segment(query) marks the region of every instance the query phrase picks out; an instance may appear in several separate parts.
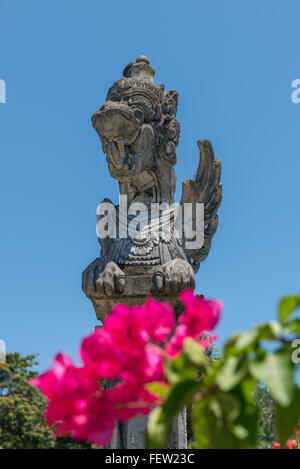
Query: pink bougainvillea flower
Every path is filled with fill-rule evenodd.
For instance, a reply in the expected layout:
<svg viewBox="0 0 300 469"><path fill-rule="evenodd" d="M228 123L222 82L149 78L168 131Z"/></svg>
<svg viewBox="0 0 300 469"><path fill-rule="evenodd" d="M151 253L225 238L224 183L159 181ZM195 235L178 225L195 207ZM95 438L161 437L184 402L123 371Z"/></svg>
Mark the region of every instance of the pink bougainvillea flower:
<svg viewBox="0 0 300 469"><path fill-rule="evenodd" d="M222 302L217 300L207 300L199 297L193 294L193 290L187 289L180 294L180 297L185 306L185 309L179 320L180 323L186 325L188 336L197 337L204 332L208 332L214 329L219 320L222 308Z"/></svg>
<svg viewBox="0 0 300 469"><path fill-rule="evenodd" d="M117 421L117 415L115 409L115 407L111 401L105 398L105 392L100 397L91 397L87 399L85 408L80 412L65 417L58 422L55 431L55 435L71 435L74 439L87 441L102 447L106 445L111 441Z"/></svg>
<svg viewBox="0 0 300 469"><path fill-rule="evenodd" d="M143 347L147 341L147 336L145 333L143 322L144 317L142 308L136 307L132 307L132 308L122 304L117 304L110 313L109 313L104 322L104 329L110 336L113 343L124 353L129 352L134 349Z"/></svg>
<svg viewBox="0 0 300 469"><path fill-rule="evenodd" d="M48 398L48 406L46 412L46 419L49 425L56 424L56 434L63 435L71 434L75 439L88 441L101 446L107 445L111 439L117 422L129 420L139 414L147 415L155 403L159 401L159 396L145 388L146 384L155 381L165 382L163 370L163 358L166 354L173 358L180 352L186 337L197 339L201 347L206 350L215 337L207 337L202 333L211 331L218 322L221 309L221 302L201 299L193 294L192 290L186 290L181 295L185 308L174 334L168 343L164 343L173 330L175 323L175 314L170 304L157 302L149 297L144 305L130 307L120 304L115 306L104 322L103 328L97 330L83 340L80 351L83 367L76 367L69 356L59 354L55 357L51 370L32 380L31 383L39 387ZM120 382L110 389L100 389L99 378L118 379Z"/></svg>
<svg viewBox="0 0 300 469"><path fill-rule="evenodd" d="M217 340L217 336L215 335L211 336L208 336L202 339L200 337L199 342L199 343L204 350L208 350L207 349L212 343L213 342Z"/></svg>
<svg viewBox="0 0 300 469"><path fill-rule="evenodd" d="M300 436L300 420L299 420L296 428L294 432L297 436Z"/></svg>
<svg viewBox="0 0 300 469"><path fill-rule="evenodd" d="M82 412L87 406L87 399L100 389L96 378L90 375L89 371L85 368L80 368L76 367L68 356L58 354L53 361L52 369L38 377L31 380L31 384L40 388L43 393L47 396L49 401L46 413L46 418L49 425L53 424L64 419Z"/></svg>
<svg viewBox="0 0 300 469"><path fill-rule="evenodd" d="M84 364L92 370L98 378L115 379L121 371L124 360L124 356L115 345L110 336L103 328L97 328L95 332L83 340L80 350L80 355Z"/></svg>
<svg viewBox="0 0 300 469"><path fill-rule="evenodd" d="M280 449L280 443L276 442L274 442L272 448L273 449Z"/></svg>
<svg viewBox="0 0 300 469"><path fill-rule="evenodd" d="M31 380L31 384L39 387L44 394L50 399L56 399L65 398L68 394L73 393L73 396L77 395L76 392L83 392L97 389L97 381L91 385L92 381L90 379L85 369L76 367L73 362L71 357L58 352L52 363L52 369Z"/></svg>
<svg viewBox="0 0 300 469"><path fill-rule="evenodd" d="M164 370L163 369L163 362L162 349L155 345L150 343L146 345L145 350L146 360L144 369L144 373L145 379L144 384L152 381L158 381L162 379Z"/></svg>
<svg viewBox="0 0 300 469"><path fill-rule="evenodd" d="M173 326L173 321L168 307L158 308L156 302L150 300L151 305L146 314L143 306L130 308L119 304L107 318L102 329L97 329L94 333L83 340L80 352L81 357L86 367L93 371L95 375L109 379L113 379L118 376L125 381L129 380L139 382L141 386L147 382L160 379L163 373L161 350L156 346L152 344L147 344L150 334L154 337L159 338L165 337L171 330ZM152 307L154 310L153 321L156 322L157 330L149 319ZM165 312L165 318L159 318L158 314L159 310ZM146 326L149 327L149 335L146 331ZM130 342L132 347L127 347ZM167 315L170 319L165 319Z"/></svg>
<svg viewBox="0 0 300 469"><path fill-rule="evenodd" d="M175 314L173 309L170 304L166 302L162 303L156 301L148 297L145 304L141 306L128 307L128 306L119 304L114 307L112 311L107 317L104 323L104 328L111 336L114 343L124 350L129 348L142 346L150 339L156 342L163 342L171 332L175 324Z"/></svg>
<svg viewBox="0 0 300 469"><path fill-rule="evenodd" d="M146 383L159 380L163 377L163 369L162 350L153 344L147 344L141 349L134 349L126 355L124 366L120 373L120 378L123 380L138 383L141 388Z"/></svg>
<svg viewBox="0 0 300 469"><path fill-rule="evenodd" d="M172 331L175 325L175 313L171 305L167 302L160 302L153 300L149 295L144 306L138 307L143 317L143 326L146 332L149 336L154 342L164 342L168 336Z"/></svg>
<svg viewBox="0 0 300 469"><path fill-rule="evenodd" d="M52 363L53 366L51 370L37 377L30 380L30 384L39 387L44 394L48 397L52 398L53 384L64 376L66 370L70 365L70 367L74 366L73 360L69 355L57 354Z"/></svg>
<svg viewBox="0 0 300 469"><path fill-rule="evenodd" d="M38 386L49 400L45 416L48 424L51 425L55 424L55 431L56 435L65 435L69 434L76 439L83 440L102 446L106 445L111 439L117 419L117 415L113 403L106 399L105 392L101 392L97 377L91 373L91 368L87 367L79 368L75 366L70 358L59 353L54 359L52 369L37 378L31 380L31 384Z"/></svg>
<svg viewBox="0 0 300 469"><path fill-rule="evenodd" d="M109 401L114 407L114 412L119 421L126 421L134 417L138 414L148 415L151 409L151 406L157 398L154 394L149 392L135 383L125 382L127 383L121 383L106 391L106 396Z"/></svg>
<svg viewBox="0 0 300 469"><path fill-rule="evenodd" d="M297 449L297 442L295 438L294 440L288 439L286 442L286 444L289 450L290 449Z"/></svg>
<svg viewBox="0 0 300 469"><path fill-rule="evenodd" d="M187 326L182 324L177 327L174 334L169 343L166 344L165 350L169 357L173 359L177 357L181 350L183 346L184 341L187 337L191 337L187 333ZM212 336L208 336L202 339L201 340L201 335L197 340L200 346L206 351L210 344L217 339L217 335Z"/></svg>
<svg viewBox="0 0 300 469"><path fill-rule="evenodd" d="M185 309L180 317L179 322L174 334L165 348L166 352L171 358L175 358L180 353L185 338L190 337L198 340L203 349L206 350L211 343L216 340L216 336L208 336L202 339L200 338L204 332L208 332L214 329L219 319L221 313L222 305L221 301L208 300L195 296L192 289L187 289L181 293L180 297L184 304Z"/></svg>
<svg viewBox="0 0 300 469"><path fill-rule="evenodd" d="M175 358L181 350L183 345L184 339L188 336L187 331L187 326L183 324L182 324L178 326L177 327L175 331L175 332L170 341L166 344L165 349L166 353L172 358Z"/></svg>

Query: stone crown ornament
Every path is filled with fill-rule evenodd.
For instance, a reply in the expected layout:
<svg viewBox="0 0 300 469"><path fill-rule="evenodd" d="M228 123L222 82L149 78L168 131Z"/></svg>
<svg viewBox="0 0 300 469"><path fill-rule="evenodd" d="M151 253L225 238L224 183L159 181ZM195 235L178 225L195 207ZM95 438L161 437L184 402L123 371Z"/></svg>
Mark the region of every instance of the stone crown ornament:
<svg viewBox="0 0 300 469"><path fill-rule="evenodd" d="M221 164L215 159L212 147L208 140L198 140L200 155L199 165L193 180L184 181L182 187L182 197L178 208L174 203L174 196L176 181L174 166L177 161L176 148L179 139L180 127L176 117L178 94L175 90L165 90L163 85L155 86L153 81L155 72L146 56L139 56L136 61L128 64L124 69L122 78L110 86L105 103L92 117L92 124L100 138L110 174L119 183L120 195L126 200L125 207L120 204L116 206L108 199L104 199L99 208L111 204L114 209L111 217L119 227L113 236L99 237L101 248L100 256L83 271L82 284L83 291L92 301L98 318L102 320L116 302L135 304L144 302L146 294L151 292L154 297L168 299L174 304L180 291L188 287L195 288L195 276L200 264L207 256L210 249L211 240L217 228L218 222L217 210L221 202L222 190L220 182ZM180 236L176 236L178 225L183 224L182 212L178 209L187 206L192 209L190 220L198 229L203 231L203 242L195 247L189 246L184 228ZM149 209L148 214L138 217L142 227L136 236L121 236L122 226L128 225L135 219L129 208L137 204L142 204ZM202 226L196 207L197 203L202 205ZM156 203L160 208L156 216L150 210ZM106 217L97 211L98 224Z"/></svg>

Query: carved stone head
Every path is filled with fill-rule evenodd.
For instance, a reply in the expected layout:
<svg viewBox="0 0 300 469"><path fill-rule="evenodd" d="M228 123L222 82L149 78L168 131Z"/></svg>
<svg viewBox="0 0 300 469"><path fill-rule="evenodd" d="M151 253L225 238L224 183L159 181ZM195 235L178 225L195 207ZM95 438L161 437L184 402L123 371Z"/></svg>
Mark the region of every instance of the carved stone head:
<svg viewBox="0 0 300 469"><path fill-rule="evenodd" d="M92 117L93 125L100 137L104 153L106 153L108 166L111 176L120 182L121 193L126 193L132 201L137 194L148 193L148 202L155 202L165 201L172 204L176 181L176 177L173 168L177 160L176 151L180 131L180 127L176 117L178 98L178 93L173 90L164 91L164 85L154 86L153 79L155 71L150 65L148 58L144 56L139 56L135 63L128 64L123 71L123 77L112 85L108 92L106 101L100 109Z"/></svg>

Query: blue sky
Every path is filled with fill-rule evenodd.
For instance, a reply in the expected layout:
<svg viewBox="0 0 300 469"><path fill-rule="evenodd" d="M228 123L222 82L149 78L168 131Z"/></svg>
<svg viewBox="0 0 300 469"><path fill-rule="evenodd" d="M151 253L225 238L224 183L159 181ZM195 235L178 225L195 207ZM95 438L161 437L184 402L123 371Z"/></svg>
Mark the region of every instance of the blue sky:
<svg viewBox="0 0 300 469"><path fill-rule="evenodd" d="M275 319L278 300L284 295L299 291L300 239L299 196L300 152L300 106L291 102L292 80L300 78L299 47L299 24L300 4L296 1L217 1L187 0L107 2L94 0L34 1L0 0L0 78L6 81L7 103L0 105L0 214L0 337L6 341L7 351L39 352L41 369L47 368L53 355L60 350L76 355L80 339L92 330L96 323L92 305L81 291L81 271L100 253L95 232L95 212L97 204L106 196L117 202L118 186L109 176L98 138L91 125L90 117L104 101L109 86L120 77L124 66L141 54L146 54L157 71L155 81L179 92L178 118L181 124L181 136L178 148L177 181L177 201L181 194L181 182L192 177L198 164L197 139L208 138L213 144L216 156L222 161L223 202L219 212L220 222L208 259L202 264L197 277L197 291L224 301L223 317L217 332L221 343L231 334L265 320Z"/></svg>

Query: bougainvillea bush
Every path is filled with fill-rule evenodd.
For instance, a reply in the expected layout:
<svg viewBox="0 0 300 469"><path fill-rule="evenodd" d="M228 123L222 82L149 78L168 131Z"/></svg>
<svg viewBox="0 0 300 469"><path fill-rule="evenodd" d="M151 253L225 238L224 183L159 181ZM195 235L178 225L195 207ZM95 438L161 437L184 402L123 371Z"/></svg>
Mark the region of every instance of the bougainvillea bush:
<svg viewBox="0 0 300 469"><path fill-rule="evenodd" d="M253 393L259 383L264 382L269 389L276 406L276 423L279 443L283 444L290 436L300 416L300 392L294 380L297 365L292 360L291 338L300 334L300 321L291 314L300 302L300 297L289 297L280 304L280 321L261 324L249 332L238 334L229 339L222 353L222 361L210 360L207 350L216 337L208 334L213 331L220 318L222 302L213 300L207 300L193 294L193 290L186 290L179 295L185 307L176 324L175 313L170 304L157 302L149 297L143 306L116 305L105 321L103 326L82 341L80 352L83 366L77 367L70 357L60 353L54 359L52 369L32 381L48 398L46 417L48 424L55 425L57 435L67 435L102 446L108 445L112 438L117 423L127 421L139 414L149 415L146 446L150 448L164 448L173 419L187 404L193 408L193 428L196 448L255 448L257 432L257 409L253 401ZM270 354L265 347L266 341L272 341L276 347Z"/></svg>

